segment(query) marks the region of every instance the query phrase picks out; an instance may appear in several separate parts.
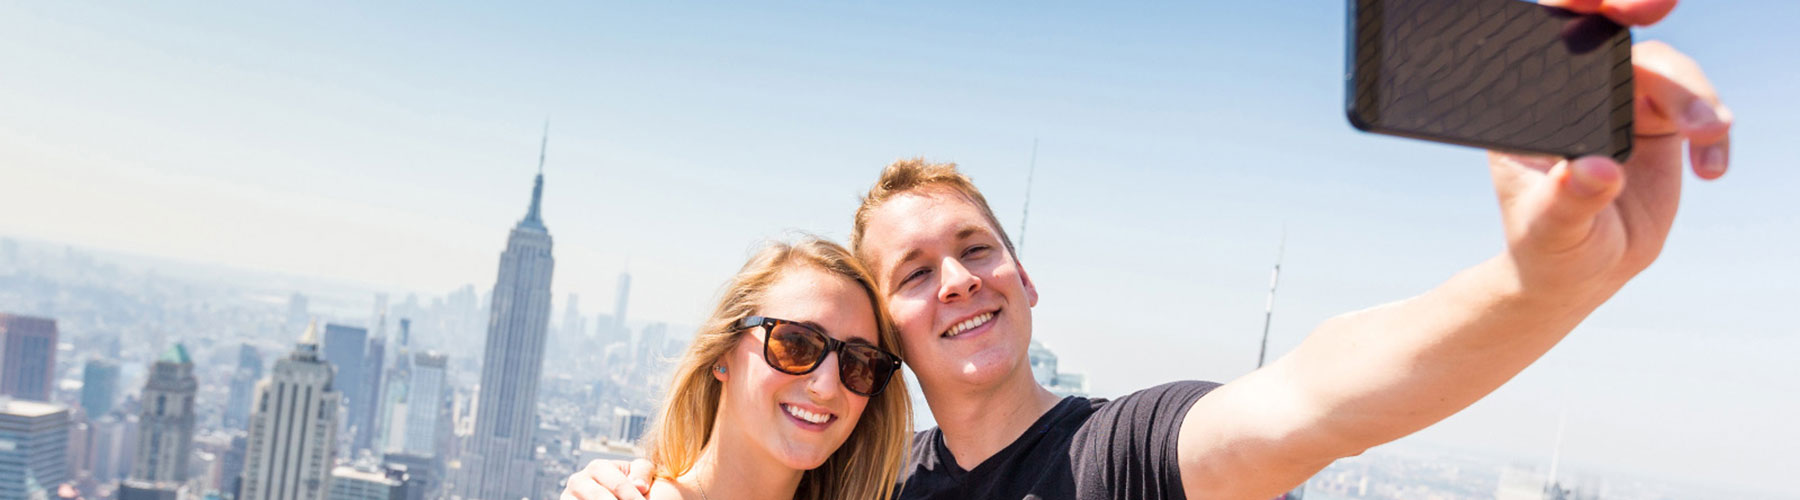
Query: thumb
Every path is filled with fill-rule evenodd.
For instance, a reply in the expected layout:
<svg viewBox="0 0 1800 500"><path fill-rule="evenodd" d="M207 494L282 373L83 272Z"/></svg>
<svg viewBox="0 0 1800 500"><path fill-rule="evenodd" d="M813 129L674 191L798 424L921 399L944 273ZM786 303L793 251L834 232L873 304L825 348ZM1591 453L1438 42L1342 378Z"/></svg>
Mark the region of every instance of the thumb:
<svg viewBox="0 0 1800 500"><path fill-rule="evenodd" d="M1593 228L1596 218L1621 192L1625 181L1622 166L1607 157L1585 157L1560 162L1551 169L1545 179L1526 194L1525 214L1526 230L1520 242L1537 251L1558 252L1570 249L1583 243Z"/></svg>

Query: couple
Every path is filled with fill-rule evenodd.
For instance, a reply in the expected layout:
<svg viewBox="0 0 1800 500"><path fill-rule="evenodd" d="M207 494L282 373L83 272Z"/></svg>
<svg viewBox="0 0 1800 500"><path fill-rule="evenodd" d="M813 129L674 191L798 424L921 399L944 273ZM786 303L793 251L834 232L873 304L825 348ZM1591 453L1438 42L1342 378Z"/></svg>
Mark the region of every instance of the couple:
<svg viewBox="0 0 1800 500"><path fill-rule="evenodd" d="M1225 385L1178 381L1111 400L1056 397L1033 381L1026 355L1038 291L979 191L951 165L909 160L889 165L856 212L849 250L815 240L763 250L740 274L685 358L643 462L597 462L569 477L563 499L923 498L1072 499L1125 498L1267 499L1289 490L1335 460L1413 433L1475 403L1540 357L1658 256L1678 205L1684 156L1700 178L1715 179L1727 170L1731 116L1694 62L1666 45L1650 41L1636 46L1636 152L1624 165L1600 156L1567 160L1496 153L1488 155L1508 248L1420 296L1329 319L1287 356ZM1542 0L1639 26L1654 23L1674 8L1675 0ZM914 373L940 427L910 434L904 385L896 371L901 357Z"/></svg>

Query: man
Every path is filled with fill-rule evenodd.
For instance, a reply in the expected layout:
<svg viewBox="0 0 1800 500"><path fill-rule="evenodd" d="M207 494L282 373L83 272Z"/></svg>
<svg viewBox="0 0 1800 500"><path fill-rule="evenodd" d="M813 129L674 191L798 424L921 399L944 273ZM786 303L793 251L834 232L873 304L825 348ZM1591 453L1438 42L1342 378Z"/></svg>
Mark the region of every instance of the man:
<svg viewBox="0 0 1800 500"><path fill-rule="evenodd" d="M1489 159L1508 245L1505 251L1417 297L1331 318L1293 351L1270 365L1223 385L1179 381L1114 400L1060 399L1035 383L1026 357L1037 290L980 193L954 167L907 160L889 166L857 211L851 244L874 272L901 332L902 354L912 368L940 427L918 433L901 498L1159 498L1264 499L1289 490L1332 462L1423 429L1484 397L1537 359L1658 256L1679 202L1684 141L1697 176L1714 180L1727 170L1731 116L1694 62L1666 45L1651 41L1635 47L1637 113L1635 154L1624 166L1599 156L1572 160L1491 153ZM597 462L570 477L564 499L641 498L633 483L647 482L652 464ZM1676 0L1543 0L1575 10L1602 13L1626 25L1650 25L1670 13Z"/></svg>

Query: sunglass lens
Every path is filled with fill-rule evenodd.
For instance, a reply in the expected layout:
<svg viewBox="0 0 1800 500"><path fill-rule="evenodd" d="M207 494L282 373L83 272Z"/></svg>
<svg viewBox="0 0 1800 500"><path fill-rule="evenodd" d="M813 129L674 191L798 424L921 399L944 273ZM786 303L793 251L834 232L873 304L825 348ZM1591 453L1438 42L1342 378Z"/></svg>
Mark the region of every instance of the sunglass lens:
<svg viewBox="0 0 1800 500"><path fill-rule="evenodd" d="M784 323L776 326L770 334L768 345L769 363L783 372L796 374L810 371L823 356L826 342L821 334L799 326Z"/></svg>
<svg viewBox="0 0 1800 500"><path fill-rule="evenodd" d="M844 349L840 369L842 378L847 388L856 393L872 396L885 386L893 371L891 361L885 354L870 346L853 344Z"/></svg>

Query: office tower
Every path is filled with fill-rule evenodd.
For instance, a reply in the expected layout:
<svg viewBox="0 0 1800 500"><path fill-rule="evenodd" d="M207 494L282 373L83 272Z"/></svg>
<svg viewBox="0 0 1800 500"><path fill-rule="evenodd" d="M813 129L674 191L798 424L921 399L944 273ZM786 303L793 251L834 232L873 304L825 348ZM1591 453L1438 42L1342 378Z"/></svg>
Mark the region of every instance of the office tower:
<svg viewBox="0 0 1800 500"><path fill-rule="evenodd" d="M390 477L385 472L360 470L350 467L339 466L332 471L332 484L329 500L390 500L397 489L402 487L402 481Z"/></svg>
<svg viewBox="0 0 1800 500"><path fill-rule="evenodd" d="M443 461L435 458L406 454L390 454L383 456L383 465L388 471L390 478L399 477L405 490L402 497L393 500L423 500L429 498L440 498L438 489L441 485L443 470Z"/></svg>
<svg viewBox="0 0 1800 500"><path fill-rule="evenodd" d="M89 421L111 412L117 399L120 370L118 363L104 359L95 359L87 362L83 369L83 382L80 403Z"/></svg>
<svg viewBox="0 0 1800 500"><path fill-rule="evenodd" d="M69 409L63 405L0 397L0 500L22 500L30 498L47 498L55 495L57 487L69 479L67 457L69 433Z"/></svg>
<svg viewBox="0 0 1800 500"><path fill-rule="evenodd" d="M637 348L637 358L640 363L660 363L665 356L665 352L667 340L667 324L659 322L646 325L639 337Z"/></svg>
<svg viewBox="0 0 1800 500"><path fill-rule="evenodd" d="M627 308L629 300L631 277L628 272L621 272L618 278L618 282L614 315L614 323L613 327L615 332L621 332L626 331L626 320Z"/></svg>
<svg viewBox="0 0 1800 500"><path fill-rule="evenodd" d="M224 426L230 429L243 429L247 424L256 382L261 379L264 366L260 352L248 343L240 345L238 365L231 376L228 401L223 417Z"/></svg>
<svg viewBox="0 0 1800 500"><path fill-rule="evenodd" d="M90 422L87 457L89 470L93 478L99 482L109 482L123 480L129 477L137 443L137 432L138 416L115 412L96 418Z"/></svg>
<svg viewBox="0 0 1800 500"><path fill-rule="evenodd" d="M49 401L55 377L54 366L58 334L55 320L51 319L0 313L0 395L41 402Z"/></svg>
<svg viewBox="0 0 1800 500"><path fill-rule="evenodd" d="M490 307L490 318L485 345L471 453L466 453L462 469L468 473L458 482L466 498L510 500L535 496L536 468L533 439L537 429L537 397L551 304L551 282L553 270L552 239L540 217L543 183L541 151L540 164L527 214L510 232L506 250L502 253Z"/></svg>
<svg viewBox="0 0 1800 500"><path fill-rule="evenodd" d="M148 483L179 483L188 480L188 465L192 450L195 424L194 403L197 385L192 362L184 347L178 343L172 346L154 363L151 373L141 394L142 407L139 416L139 438L132 469L131 478Z"/></svg>
<svg viewBox="0 0 1800 500"><path fill-rule="evenodd" d="M329 492L331 470L342 395L333 389L333 368L319 357L317 331L310 325L292 353L276 362L268 377L258 383L248 434L241 500L323 500Z"/></svg>
<svg viewBox="0 0 1800 500"><path fill-rule="evenodd" d="M403 424L403 442L400 450L408 454L430 457L437 457L441 451L436 446L441 427L449 424L442 417L451 392L446 379L447 358L444 354L432 352L422 352L414 354L408 388Z"/></svg>
<svg viewBox="0 0 1800 500"><path fill-rule="evenodd" d="M621 408L614 408L614 415L613 429L611 437L616 441L621 442L632 443L641 438L647 427L647 416Z"/></svg>
<svg viewBox="0 0 1800 500"><path fill-rule="evenodd" d="M387 369L383 382L383 390L377 418L379 432L371 448L379 454L398 451L404 448L405 424L405 417L412 361L410 354L410 320L402 318L400 322L400 326L393 363Z"/></svg>
<svg viewBox="0 0 1800 500"><path fill-rule="evenodd" d="M579 295L574 293L569 293L565 309L565 318L562 325L562 331L564 336L569 339L579 339L586 336L586 324L579 310Z"/></svg>
<svg viewBox="0 0 1800 500"><path fill-rule="evenodd" d="M1084 374L1059 372L1057 355L1039 342L1034 340L1029 344L1028 357L1035 382L1059 396L1087 396L1087 384Z"/></svg>
<svg viewBox="0 0 1800 500"><path fill-rule="evenodd" d="M228 498L236 498L240 495L248 444L248 439L246 434L234 430L231 437L229 447L221 458L221 473L222 477L220 491Z"/></svg>
<svg viewBox="0 0 1800 500"><path fill-rule="evenodd" d="M353 442L353 450L371 450L374 439L380 432L377 427L384 392L385 335L378 335L368 341L363 367L360 371L364 386L359 393L361 400L352 404L352 408L361 411L352 411L351 415L358 420L351 421L355 431Z"/></svg>
<svg viewBox="0 0 1800 500"><path fill-rule="evenodd" d="M310 317L309 302L306 296L296 292L289 298L288 307L288 311L285 331L296 331L306 327Z"/></svg>
<svg viewBox="0 0 1800 500"><path fill-rule="evenodd" d="M339 448L339 452L348 457L354 445L357 425L362 422L363 399L368 390L368 379L362 374L367 363L368 329L329 323L324 328L323 359L335 369L334 386L339 388L346 411L340 420L340 439L346 439L345 444L352 447Z"/></svg>

